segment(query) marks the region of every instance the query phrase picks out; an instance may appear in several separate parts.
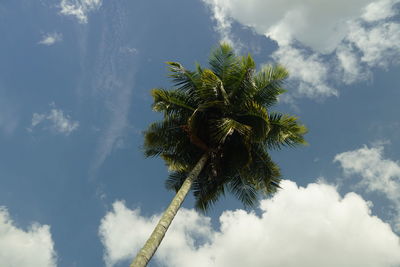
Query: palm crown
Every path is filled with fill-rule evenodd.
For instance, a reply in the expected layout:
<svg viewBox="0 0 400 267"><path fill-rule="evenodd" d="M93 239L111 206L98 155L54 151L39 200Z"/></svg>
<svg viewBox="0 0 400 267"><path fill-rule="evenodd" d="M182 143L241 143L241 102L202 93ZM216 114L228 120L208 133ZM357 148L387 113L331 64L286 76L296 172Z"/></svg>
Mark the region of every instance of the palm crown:
<svg viewBox="0 0 400 267"><path fill-rule="evenodd" d="M161 242L167 230L189 190L193 191L198 209L205 210L227 191L231 192L247 206L255 205L259 192L272 193L279 187L280 175L279 167L272 161L268 153L269 149L278 149L284 146L294 146L305 143L303 136L306 132L306 128L299 124L296 117L276 112L268 112L269 108L276 103L280 94L284 92L281 86L289 73L281 66L266 66L256 73L254 61L251 56L243 57L236 56L231 47L223 43L212 52L209 62L209 69L204 69L197 64L196 71L189 71L178 63L168 62L170 74L175 86L172 90L152 89L152 95L154 99L153 107L155 111L162 112L164 117L162 121L151 124L145 134L144 148L146 156L162 156L171 172L166 182L167 188L175 190L176 194L148 239L133 261L130 267L144 267L151 259Z"/></svg>
<svg viewBox="0 0 400 267"><path fill-rule="evenodd" d="M153 110L163 113L163 120L152 124L145 133L144 147L146 156L161 156L169 167L170 175L166 182L167 188L178 191L190 171L203 154L207 153L209 157L205 165L191 187L196 200L196 209L205 210L227 191L231 192L246 206L255 205L259 192L272 193L279 187L280 175L279 167L272 161L268 153L269 149L279 149L284 146L294 146L305 143L303 136L306 132L306 127L300 124L296 117L268 110L278 101L278 96L284 92L282 86L289 73L283 66L264 66L258 73L252 56L237 56L229 45L223 43L212 52L209 61L209 68L203 68L197 64L195 71L186 70L181 64L174 62L167 62L174 85L173 90L153 89L152 94L154 99Z"/></svg>

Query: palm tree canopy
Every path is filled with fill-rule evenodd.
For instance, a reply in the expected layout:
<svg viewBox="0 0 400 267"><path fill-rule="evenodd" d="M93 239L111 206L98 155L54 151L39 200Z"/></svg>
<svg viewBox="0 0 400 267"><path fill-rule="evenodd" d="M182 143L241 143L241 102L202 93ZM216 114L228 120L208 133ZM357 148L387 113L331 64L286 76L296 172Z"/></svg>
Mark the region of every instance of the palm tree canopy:
<svg viewBox="0 0 400 267"><path fill-rule="evenodd" d="M268 153L269 149L279 149L286 146L292 147L306 143L303 137L307 130L305 126L301 125L296 117L268 110L278 101L278 96L286 91L282 87L288 75L287 69L279 65L265 66L258 72L252 56L237 56L229 45L223 43L211 52L208 69L197 65L194 71L187 70L181 64L174 62L167 62L174 86L171 90L153 89L151 93L154 99L153 110L163 113L163 120L152 124L145 132L144 150L146 156L161 156L171 172L166 183L167 189L179 190L187 175L204 153L209 153L209 158L205 166L191 188L196 200L196 208L204 211L227 191L231 192L246 206L252 206L256 203L259 193L274 193L279 186L280 176L279 167L273 162Z"/></svg>

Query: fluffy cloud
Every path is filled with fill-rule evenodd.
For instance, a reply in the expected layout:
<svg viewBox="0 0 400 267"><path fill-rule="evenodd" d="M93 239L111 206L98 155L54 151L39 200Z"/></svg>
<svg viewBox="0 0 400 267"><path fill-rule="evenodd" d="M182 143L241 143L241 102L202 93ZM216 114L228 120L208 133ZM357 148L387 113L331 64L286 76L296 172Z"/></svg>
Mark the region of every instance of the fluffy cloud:
<svg viewBox="0 0 400 267"><path fill-rule="evenodd" d="M290 0L286 1L258 0L251 1L251 3L238 0L203 0L215 10L219 10L223 15L219 15L216 19L225 20L232 18L244 25L254 28L257 33L267 36L276 41L281 45L287 45L296 40L316 51L324 53L332 52L347 34L348 30L347 21L357 18L362 15L362 10L365 6L374 1L370 0L355 0L350 2L345 0L333 1L310 1L306 0L300 1Z"/></svg>
<svg viewBox="0 0 400 267"><path fill-rule="evenodd" d="M60 7L61 9L60 13L64 15L68 15L76 17L80 23L87 23L88 20L87 15L90 12L97 9L101 6L102 2L101 0L61 0Z"/></svg>
<svg viewBox="0 0 400 267"><path fill-rule="evenodd" d="M289 71L291 79L299 80L298 89L298 93L311 98L315 98L327 96L338 95L338 91L327 84L327 79L329 72L329 68L323 61L321 57L316 54L308 54L302 50L287 46L281 46L272 56L277 61L284 65Z"/></svg>
<svg viewBox="0 0 400 267"><path fill-rule="evenodd" d="M270 199L260 201L260 215L243 210L227 211L220 216L220 229L216 232L212 227L209 218L187 209L180 210L155 256L155 260L163 266L200 266L220 267L225 266L283 266L309 267L316 266L359 266L384 267L400 265L400 248L399 237L391 230L390 226L371 214L368 203L354 192L341 197L333 186L322 184L310 184L306 187L299 187L293 182L285 180L282 184L283 189ZM132 259L152 230L159 216L145 217L140 214L140 210L127 208L123 202L117 201L110 212L102 219L99 232L105 251L105 261L109 267L119 262Z"/></svg>
<svg viewBox="0 0 400 267"><path fill-rule="evenodd" d="M345 175L349 176L353 175L357 175L361 176L360 186L363 186L368 192L377 192L386 196L391 201L394 203L398 213L397 224L396 228L400 230L400 164L389 159L385 159L383 155L383 146L371 147L363 146L365 147L352 151L346 152L336 155L334 161L340 163L344 171Z"/></svg>
<svg viewBox="0 0 400 267"><path fill-rule="evenodd" d="M51 267L56 266L56 256L53 243L50 232L50 227L47 225L34 224L26 231L16 227L9 215L8 211L4 207L0 207L0 266L21 266L44 267Z"/></svg>
<svg viewBox="0 0 400 267"><path fill-rule="evenodd" d="M28 130L31 131L40 124L45 124L44 126L57 133L68 135L74 131L79 127L79 122L72 120L69 115L65 115L61 109L56 109L53 104L53 108L49 112L41 114L39 113L34 113L32 117L31 126Z"/></svg>
<svg viewBox="0 0 400 267"><path fill-rule="evenodd" d="M150 235L160 216L156 215L149 218L141 216L139 209L133 210L128 209L122 201L116 201L113 205L113 210L108 213L102 220L99 230L99 234L102 242L105 247L105 253L104 258L107 266L112 266L120 261L132 259L136 253L144 243L144 242ZM196 244L194 238L204 238L208 240L212 233L210 219L200 215L192 210L182 209L179 214L175 219L171 231L168 235L170 241L160 246L161 251L166 252L158 254L158 259L162 260L169 259L172 255L168 254L175 250L182 249L182 254L178 257L187 257L188 261L193 254L192 250Z"/></svg>
<svg viewBox="0 0 400 267"><path fill-rule="evenodd" d="M400 24L391 22L382 22L372 27L364 27L359 23L353 23L350 28L351 30L346 39L355 45L362 54L360 60L371 66L377 66L386 67L391 63L397 64L400 60Z"/></svg>
<svg viewBox="0 0 400 267"><path fill-rule="evenodd" d="M228 15L226 9L224 5L218 5L217 3L213 3L213 1L206 0L202 0L205 2L209 5L212 10L213 15L213 19L215 20L217 24L215 28L216 31L220 34L222 41L232 44L234 43L231 38L231 26L232 22L230 17Z"/></svg>
<svg viewBox="0 0 400 267"><path fill-rule="evenodd" d="M397 14L393 8L394 5L400 1L396 0L379 0L381 1L376 1L371 3L365 7L364 12L362 16L363 19L368 22L372 22L388 18L393 16Z"/></svg>
<svg viewBox="0 0 400 267"><path fill-rule="evenodd" d="M261 0L246 1L234 0L203 0L211 9L222 39L232 40L230 23L234 20L275 41L279 47L273 55L274 59L284 64L292 75L292 80L298 82L299 88L297 95L317 98L337 95L337 90L329 86L329 80L334 76L336 83L344 83L348 84L368 78L369 68L373 66L387 66L391 63L397 64L400 60L400 24L395 21L389 21L396 13L395 5L400 0L360 0L348 1L344 0L334 1L311 1L307 0L297 1L291 0L283 1ZM293 55L295 60L291 61L289 55Z"/></svg>
<svg viewBox="0 0 400 267"><path fill-rule="evenodd" d="M352 84L352 83L368 79L371 75L371 72L367 69L359 64L359 58L356 54L355 50L352 45L347 44L343 44L338 47L336 51L336 55L337 61L336 63L337 67L335 71L338 72L339 79L346 84Z"/></svg>
<svg viewBox="0 0 400 267"><path fill-rule="evenodd" d="M62 34L58 33L47 33L49 34L44 34L41 41L39 41L39 44L46 45L46 46L50 46L58 42L62 41Z"/></svg>

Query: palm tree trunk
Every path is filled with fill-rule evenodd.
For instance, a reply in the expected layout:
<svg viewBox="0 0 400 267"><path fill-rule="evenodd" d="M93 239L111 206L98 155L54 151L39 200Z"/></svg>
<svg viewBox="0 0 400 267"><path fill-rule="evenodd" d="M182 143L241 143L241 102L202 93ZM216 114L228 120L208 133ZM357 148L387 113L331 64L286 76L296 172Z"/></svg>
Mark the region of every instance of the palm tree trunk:
<svg viewBox="0 0 400 267"><path fill-rule="evenodd" d="M200 159L192 170L187 177L179 190L171 202L169 206L165 211L162 216L157 225L143 247L136 256L132 263L131 263L130 267L145 267L148 263L154 254L163 239L166 232L177 212L183 202L193 183L200 173L208 159L208 153L205 153Z"/></svg>

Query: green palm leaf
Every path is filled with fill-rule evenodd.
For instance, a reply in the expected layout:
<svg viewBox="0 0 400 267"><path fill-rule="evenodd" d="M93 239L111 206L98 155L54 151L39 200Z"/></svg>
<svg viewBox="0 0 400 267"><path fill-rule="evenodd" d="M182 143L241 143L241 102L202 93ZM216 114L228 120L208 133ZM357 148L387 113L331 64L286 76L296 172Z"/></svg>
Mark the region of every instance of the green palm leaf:
<svg viewBox="0 0 400 267"><path fill-rule="evenodd" d="M240 105L251 100L256 91L253 75L254 77L255 70L255 62L249 54L247 57L243 57L240 63L236 68L232 68L229 74L228 79L228 87L230 87L229 98L232 104L236 105Z"/></svg>
<svg viewBox="0 0 400 267"><path fill-rule="evenodd" d="M269 115L269 119L271 127L270 134L269 132L268 137L265 141L265 144L271 149L279 149L284 146L293 147L299 145L306 145L307 143L304 138L304 136L307 132L307 129L304 125L298 124L298 117L290 116L286 114L276 113L276 112Z"/></svg>
<svg viewBox="0 0 400 267"><path fill-rule="evenodd" d="M255 186L254 182L249 181L247 180L239 174L232 178L227 185L229 191L234 194L237 198L239 200L247 207L253 207L256 205L258 198L258 194L257 189Z"/></svg>
<svg viewBox="0 0 400 267"><path fill-rule="evenodd" d="M185 93L178 91L170 91L162 89L154 89L150 92L153 97L154 101L152 106L154 111L163 112L167 116L174 114L185 113L191 114L195 109L195 104Z"/></svg>
<svg viewBox="0 0 400 267"><path fill-rule="evenodd" d="M252 98L261 105L266 106L264 107L269 107L277 103L279 95L285 92L285 91L282 87L285 81L288 76L288 71L284 67L280 65L274 66L264 66L261 71L254 76L255 87L257 91Z"/></svg>
<svg viewBox="0 0 400 267"><path fill-rule="evenodd" d="M235 131L244 137L246 137L251 134L252 130L250 126L243 124L237 121L230 118L223 118L221 119L212 120L210 121L213 125L212 130L210 134L210 138L216 143L223 143L228 136L233 134L234 132Z"/></svg>
<svg viewBox="0 0 400 267"><path fill-rule="evenodd" d="M237 112L237 119L238 121L251 127L252 131L252 140L255 142L260 142L264 140L267 136L269 132L270 128L269 119L268 113L266 108L254 101L249 101L243 105L244 110L240 112Z"/></svg>
<svg viewBox="0 0 400 267"><path fill-rule="evenodd" d="M202 83L200 89L198 89L198 94L202 99L204 104L210 101L221 101L226 104L229 104L229 101L228 96L224 88L223 82L220 79L214 72L208 69L204 69L201 75L201 81Z"/></svg>
<svg viewBox="0 0 400 267"><path fill-rule="evenodd" d="M227 44L222 44L214 49L211 54L209 60L209 64L213 72L222 80L225 85L229 85L229 79L233 79L231 74L232 70L237 68L240 62L240 60L235 54L232 48Z"/></svg>

